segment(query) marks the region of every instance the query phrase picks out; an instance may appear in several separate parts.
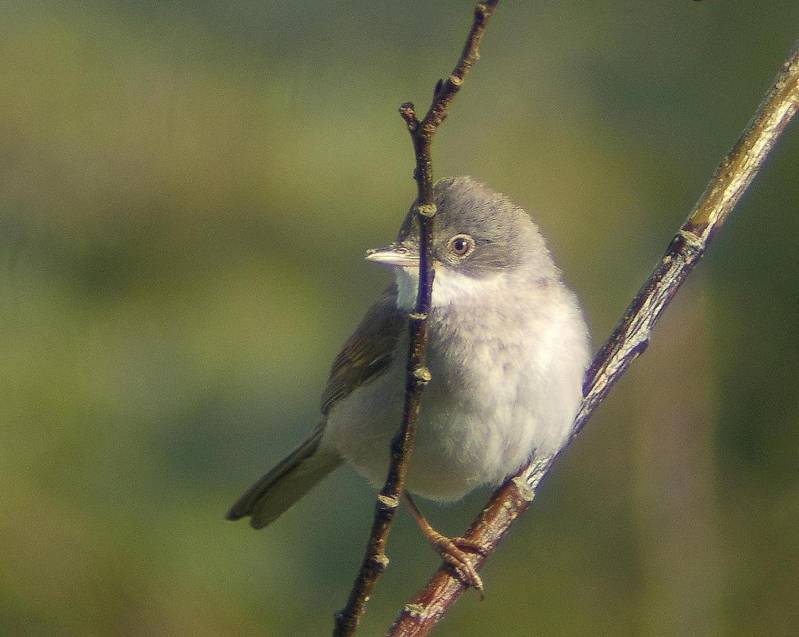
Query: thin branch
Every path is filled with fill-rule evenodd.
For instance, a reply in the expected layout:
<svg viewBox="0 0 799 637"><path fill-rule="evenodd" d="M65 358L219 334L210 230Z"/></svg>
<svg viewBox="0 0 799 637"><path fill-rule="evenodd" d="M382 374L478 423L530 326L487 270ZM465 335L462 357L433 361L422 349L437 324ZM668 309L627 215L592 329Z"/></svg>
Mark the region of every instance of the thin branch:
<svg viewBox="0 0 799 637"><path fill-rule="evenodd" d="M628 367L647 347L653 327L690 272L703 255L709 242L724 223L762 166L769 153L799 108L799 41L792 52L741 137L723 160L688 218L673 238L660 262L625 312L621 321L595 358L586 376L583 401L575 420L574 429L567 445L553 456L535 460L518 472L494 493L487 505L467 531L465 537L487 548L486 556L475 556L474 566L479 569L507 532L515 519L529 507L543 478L580 432L590 417ZM429 634L465 589L464 583L443 564L415 599L405 606L388 633L389 637L417 637Z"/></svg>
<svg viewBox="0 0 799 637"><path fill-rule="evenodd" d="M406 373L405 394L402 424L391 444L391 455L387 479L377 499L374 519L364 558L344 609L335 615L334 637L346 637L354 634L376 582L388 564L385 548L392 523L403 492L417 427L422 391L432 377L426 365L427 337L427 318L430 311L434 273L431 263L432 226L436 211L433 194L433 183L431 147L433 137L447 115L449 107L469 71L479 58L479 47L488 22L499 0L490 0L475 6L472 24L463 51L453 71L445 81L439 81L435 89L432 103L424 118L419 122L412 102L400 105L400 114L405 121L412 139L416 163L414 174L418 191L414 206L420 230L419 286L414 310L409 316L410 343Z"/></svg>

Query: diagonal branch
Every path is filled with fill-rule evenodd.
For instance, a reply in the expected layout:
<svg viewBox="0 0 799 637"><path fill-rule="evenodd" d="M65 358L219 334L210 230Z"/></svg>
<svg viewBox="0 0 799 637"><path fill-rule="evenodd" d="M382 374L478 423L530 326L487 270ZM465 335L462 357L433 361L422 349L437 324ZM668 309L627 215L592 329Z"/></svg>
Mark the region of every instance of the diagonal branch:
<svg viewBox="0 0 799 637"><path fill-rule="evenodd" d="M445 81L438 81L432 103L424 118L419 122L412 102L401 104L400 114L406 123L412 139L416 163L414 174L418 190L414 206L420 230L419 286L414 310L409 316L410 343L407 367L403 416L401 427L392 441L389 469L385 484L377 498L375 515L365 555L349 596L347 604L335 617L334 637L346 637L354 634L376 582L389 563L384 549L403 491L417 427L422 391L431 378L426 362L427 338L427 318L430 310L434 275L430 260L432 241L432 226L436 212L434 200L431 149L433 136L446 117L451 103L469 71L479 58L479 47L488 22L499 0L489 0L475 6L473 21L462 53L453 71Z"/></svg>
<svg viewBox="0 0 799 637"><path fill-rule="evenodd" d="M475 557L475 567L479 569L507 532L515 519L529 507L543 478L583 428L586 422L629 366L647 347L652 329L690 272L703 255L709 242L724 223L762 166L768 155L799 108L799 41L792 52L744 132L730 152L726 155L688 218L671 241L662 259L626 311L621 321L597 355L587 373L584 388L585 397L576 418L572 435L568 443L554 456L537 459L519 471L494 493L487 505L467 531L465 537L487 548L486 556ZM416 637L428 634L465 590L464 584L443 564L412 602L406 605L388 633L389 637Z"/></svg>

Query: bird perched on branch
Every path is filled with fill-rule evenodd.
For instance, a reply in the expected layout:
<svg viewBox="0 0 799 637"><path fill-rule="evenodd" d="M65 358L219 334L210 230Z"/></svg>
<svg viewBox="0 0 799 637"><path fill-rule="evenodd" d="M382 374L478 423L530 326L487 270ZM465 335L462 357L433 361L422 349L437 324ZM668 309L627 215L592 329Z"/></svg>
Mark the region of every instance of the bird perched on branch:
<svg viewBox="0 0 799 637"><path fill-rule="evenodd" d="M566 288L538 229L527 213L504 196L466 177L443 179L434 186L437 213L434 219L432 261L435 273L428 327L427 365L432 376L423 398L416 439L406 485L406 497L415 518L433 546L477 588L483 585L463 552L481 549L459 538L447 538L431 528L407 492L438 501L456 501L479 485L497 485L534 457L554 454L567 440L582 396L582 379L589 360L588 332L574 293ZM395 242L386 248L368 251L366 259L393 268L395 280L368 311L335 360L321 402L321 420L305 441L243 494L227 513L230 520L249 516L252 527L260 528L273 521L341 463L347 461L379 489L387 474L390 442L402 419L408 344L407 316L414 306L418 287L419 237L414 211L407 215Z"/></svg>

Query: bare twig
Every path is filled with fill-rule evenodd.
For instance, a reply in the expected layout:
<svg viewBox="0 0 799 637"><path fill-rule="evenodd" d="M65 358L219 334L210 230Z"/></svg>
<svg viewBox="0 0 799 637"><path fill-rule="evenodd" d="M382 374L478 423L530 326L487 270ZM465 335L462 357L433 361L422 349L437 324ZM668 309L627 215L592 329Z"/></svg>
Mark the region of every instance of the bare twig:
<svg viewBox="0 0 799 637"><path fill-rule="evenodd" d="M420 229L420 245L419 284L415 308L409 316L410 343L407 367L403 416L401 427L392 441L389 470L385 484L377 498L375 515L365 555L344 609L336 614L334 636L342 637L354 634L377 579L388 564L385 548L391 525L403 491L417 427L421 396L425 385L432 379L426 364L427 336L427 318L430 311L434 273L430 263L432 240L432 224L437 210L434 202L431 145L434 134L447 116L449 106L471 68L479 58L479 47L488 22L499 0L489 0L476 6L471 28L462 53L451 75L436 85L432 103L424 118L419 122L412 102L401 104L399 111L406 123L412 139L416 163L414 174L418 190L414 206Z"/></svg>
<svg viewBox="0 0 799 637"><path fill-rule="evenodd" d="M741 137L723 160L688 218L671 241L664 256L626 311L621 321L595 358L586 376L584 399L576 418L572 435L567 445L552 457L537 459L521 470L494 493L487 505L468 530L465 537L487 548L486 556L476 556L474 566L479 568L505 535L513 521L530 506L541 480L582 429L590 417L628 367L647 347L653 327L688 275L704 253L709 242L724 223L763 164L767 156L799 108L799 41L792 52ZM465 590L464 583L443 564L412 602L406 605L388 633L389 637L416 637L428 634Z"/></svg>

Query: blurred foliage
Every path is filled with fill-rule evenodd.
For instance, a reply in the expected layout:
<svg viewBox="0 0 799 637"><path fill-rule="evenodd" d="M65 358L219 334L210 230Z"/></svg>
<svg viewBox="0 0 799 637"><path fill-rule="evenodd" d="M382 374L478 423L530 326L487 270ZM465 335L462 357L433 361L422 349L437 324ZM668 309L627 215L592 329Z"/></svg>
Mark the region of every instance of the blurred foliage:
<svg viewBox="0 0 799 637"><path fill-rule="evenodd" d="M11 635L327 635L361 557L373 506L369 488L348 469L340 471L271 528L259 533L221 519L232 499L312 428L329 361L387 275L361 261L364 250L390 241L413 195L411 147L395 107L409 98L425 105L436 79L450 70L466 32L470 2L94 1L71 3L32 0L0 4L0 633ZM799 293L797 274L799 137L794 126L657 331L653 343L546 484L536 504L485 570L487 599L468 593L439 630L440 635L790 635L799 623L799 406L797 382ZM481 62L460 96L434 147L437 175L470 174L502 190L534 213L569 281L582 299L599 345L745 124L799 31L797 0L674 2L504 2L489 30ZM402 515L389 548L392 563L372 603L363 634L378 634L438 562ZM488 494L430 513L437 525L454 534L468 522Z"/></svg>

